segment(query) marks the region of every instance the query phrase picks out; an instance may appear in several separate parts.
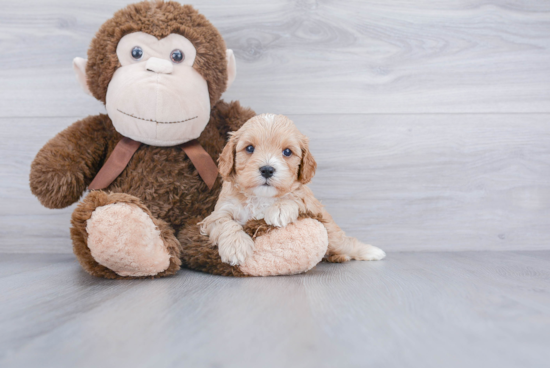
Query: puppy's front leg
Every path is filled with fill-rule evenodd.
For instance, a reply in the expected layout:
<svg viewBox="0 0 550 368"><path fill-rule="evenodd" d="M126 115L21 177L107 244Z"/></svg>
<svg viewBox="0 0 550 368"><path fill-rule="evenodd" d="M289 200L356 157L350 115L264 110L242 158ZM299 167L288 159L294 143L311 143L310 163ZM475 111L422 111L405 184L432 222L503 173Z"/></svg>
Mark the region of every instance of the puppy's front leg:
<svg viewBox="0 0 550 368"><path fill-rule="evenodd" d="M211 241L218 246L218 249L222 262L227 263L233 266L243 264L248 257L252 255L254 248L254 242L250 236L244 232L240 224L233 220L229 212L221 211L215 211L200 223L202 235L208 235Z"/></svg>
<svg viewBox="0 0 550 368"><path fill-rule="evenodd" d="M224 232L219 238L218 243L218 249L222 262L227 263L233 266L244 264L247 258L252 255L254 248L254 241L249 235L245 233L240 225L233 221L237 225L241 228L241 229Z"/></svg>
<svg viewBox="0 0 550 368"><path fill-rule="evenodd" d="M297 220L299 213L299 208L298 204L294 201L285 199L276 202L267 209L264 215L264 219L267 224L278 227L284 227L293 222Z"/></svg>

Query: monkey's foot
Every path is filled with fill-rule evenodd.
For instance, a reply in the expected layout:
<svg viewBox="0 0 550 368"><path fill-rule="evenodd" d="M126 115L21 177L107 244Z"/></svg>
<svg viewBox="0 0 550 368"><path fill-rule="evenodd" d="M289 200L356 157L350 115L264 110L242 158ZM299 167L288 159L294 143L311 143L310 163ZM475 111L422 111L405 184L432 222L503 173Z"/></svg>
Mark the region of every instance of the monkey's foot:
<svg viewBox="0 0 550 368"><path fill-rule="evenodd" d="M140 277L161 277L175 274L180 268L181 245L175 236L172 227L163 220L155 218L147 207L136 197L123 193L108 193L101 191L92 191L81 201L73 213L71 220L71 237L73 241L73 250L78 260L84 269L92 275L112 279L126 279Z"/></svg>
<svg viewBox="0 0 550 368"><path fill-rule="evenodd" d="M114 203L96 208L87 222L86 229L88 236L88 246L94 259L100 264L108 268L121 276L154 276L168 269L171 257L164 242L160 231L149 215L136 205L125 203Z"/></svg>

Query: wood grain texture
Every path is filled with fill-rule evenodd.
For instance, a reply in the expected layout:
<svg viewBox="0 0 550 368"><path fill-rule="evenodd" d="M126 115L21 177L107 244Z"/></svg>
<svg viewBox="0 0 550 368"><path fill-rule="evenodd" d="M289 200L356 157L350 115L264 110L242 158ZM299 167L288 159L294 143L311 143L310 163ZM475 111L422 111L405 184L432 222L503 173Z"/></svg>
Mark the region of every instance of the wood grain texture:
<svg viewBox="0 0 550 368"><path fill-rule="evenodd" d="M476 0L411 1L307 0L231 1L197 0L192 3L219 28L229 47L235 50L238 66L238 78L225 98L238 99L260 112L303 113L353 113L550 112L550 3L546 1ZM74 56L85 56L90 41L99 26L115 12L131 1L93 0L82 1L62 0L47 1L39 0L14 1L2 0L0 16L0 81L0 116L82 116L96 112L102 105L80 91L72 72L71 63Z"/></svg>
<svg viewBox="0 0 550 368"><path fill-rule="evenodd" d="M7 367L245 367L470 367L474 368L501 367L546 367L550 356L550 251L530 252L390 253L387 260L378 262L353 262L341 265L322 264L306 274L286 277L236 279L182 271L175 277L156 280L114 281L93 278L82 271L73 257L66 255L1 255L0 260L0 366Z"/></svg>
<svg viewBox="0 0 550 368"><path fill-rule="evenodd" d="M550 238L550 127L548 115L371 115L349 116L292 116L304 133L310 137L320 169L311 186L318 198L322 199L337 222L350 234L388 250L548 249Z"/></svg>
<svg viewBox="0 0 550 368"><path fill-rule="evenodd" d="M350 234L389 251L416 250L511 250L548 249L550 234L550 114L455 115L290 115L302 132L310 137L312 151L318 163L318 172L311 185L316 195L327 207L337 222ZM43 208L30 192L27 182L30 164L35 154L48 139L77 119L70 118L1 118L0 123L0 176L0 252L71 252L69 222L72 209L50 210Z"/></svg>
<svg viewBox="0 0 550 368"><path fill-rule="evenodd" d="M199 0L193 3L218 27L238 57L238 79L225 98L238 99L258 112L288 113L309 137L320 168L311 186L346 232L388 250L548 249L550 237L550 115L535 112L550 112L550 3L536 0L518 2L490 0L430 1L281 1L262 2L247 0L227 2ZM77 119L104 111L104 107L78 89L71 66L73 56L85 56L87 47L98 27L128 1L1 1L0 23L0 133L0 252L70 252L69 219L73 208L52 211L41 207L28 188L29 165L37 151L48 139ZM469 112L487 112L491 114L465 114Z"/></svg>

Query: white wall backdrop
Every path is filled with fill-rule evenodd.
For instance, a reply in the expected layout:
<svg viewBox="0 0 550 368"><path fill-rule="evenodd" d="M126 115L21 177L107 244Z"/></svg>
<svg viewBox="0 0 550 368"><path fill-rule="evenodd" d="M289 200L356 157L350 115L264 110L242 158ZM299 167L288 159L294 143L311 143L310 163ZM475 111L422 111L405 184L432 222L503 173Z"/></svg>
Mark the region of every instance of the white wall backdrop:
<svg viewBox="0 0 550 368"><path fill-rule="evenodd" d="M237 57L238 78L224 99L239 100L259 112L287 113L310 138L319 169L311 187L346 231L388 251L417 250L503 250L548 249L550 245L550 2L544 0L338 1L310 1L196 0L193 4L217 26ZM50 210L43 208L28 190L29 166L35 154L48 139L76 120L105 110L101 104L81 91L72 72L72 58L84 55L97 28L128 1L91 0L0 0L0 252L71 252L69 221L72 209Z"/></svg>

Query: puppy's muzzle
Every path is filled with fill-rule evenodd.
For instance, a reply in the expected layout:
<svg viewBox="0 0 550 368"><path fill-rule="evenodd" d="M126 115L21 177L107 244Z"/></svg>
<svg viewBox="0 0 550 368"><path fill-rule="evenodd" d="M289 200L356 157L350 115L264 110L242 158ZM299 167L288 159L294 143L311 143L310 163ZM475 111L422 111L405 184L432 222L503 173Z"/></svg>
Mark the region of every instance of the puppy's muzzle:
<svg viewBox="0 0 550 368"><path fill-rule="evenodd" d="M260 171L262 176L267 179L273 176L275 169L271 166L266 166L260 167L259 170Z"/></svg>

